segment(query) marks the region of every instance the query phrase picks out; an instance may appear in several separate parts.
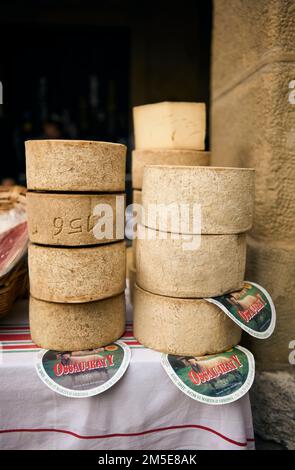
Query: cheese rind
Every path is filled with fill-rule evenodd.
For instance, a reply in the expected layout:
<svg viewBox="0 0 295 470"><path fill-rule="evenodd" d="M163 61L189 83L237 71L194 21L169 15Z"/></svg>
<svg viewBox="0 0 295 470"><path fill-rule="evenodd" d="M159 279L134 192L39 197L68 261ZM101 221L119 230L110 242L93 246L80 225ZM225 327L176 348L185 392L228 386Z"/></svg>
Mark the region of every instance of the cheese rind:
<svg viewBox="0 0 295 470"><path fill-rule="evenodd" d="M26 164L27 184L28 190L61 191L71 191L108 192L125 191L125 171L126 149L125 145L105 142L70 140L32 140L25 143L26 153Z"/></svg>
<svg viewBox="0 0 295 470"><path fill-rule="evenodd" d="M51 247L29 244L29 263L30 289L31 295L35 298L52 302L79 303L103 299L122 293L125 288L126 262L125 254L126 250L125 241L105 245L83 248L71 248Z"/></svg>
<svg viewBox="0 0 295 470"><path fill-rule="evenodd" d="M133 190L133 199L132 203L135 204L142 204L142 191L140 190ZM133 252L133 264L135 268L136 266L136 241L137 241L136 237L134 237L132 242ZM137 231L137 227L135 225L134 230L135 228L135 232ZM140 219L140 215L138 218Z"/></svg>
<svg viewBox="0 0 295 470"><path fill-rule="evenodd" d="M250 229L252 224L254 197L254 170L241 168L170 166L145 166L144 173L142 195L142 203L145 217L143 223L147 226L154 229L178 233L198 233L211 234L234 234L244 232ZM175 219L167 218L167 210L170 205L178 206L180 212L182 204L189 210L189 227L184 229L180 225L175 228ZM194 213L194 208L200 209L200 215L201 227L193 225ZM158 209L157 217L148 217L150 208L157 205Z"/></svg>
<svg viewBox="0 0 295 470"><path fill-rule="evenodd" d="M72 246L87 245L91 245L108 243L116 240L116 225L117 217L124 220L125 200L125 194L74 194L27 192L27 205L28 223L30 242L48 245ZM100 220L104 222L102 229L105 233L105 238L97 238L93 229ZM123 198L124 204L117 206L121 208L121 212L117 212L116 207L116 202L117 198ZM94 208L101 210L94 215Z"/></svg>
<svg viewBox="0 0 295 470"><path fill-rule="evenodd" d="M34 342L43 348L61 351L73 351L98 348L111 343L121 337L125 328L125 299L124 294L107 299L93 302L78 304L67 304L47 302L30 297L30 305L29 310L31 335Z"/></svg>
<svg viewBox="0 0 295 470"><path fill-rule="evenodd" d="M142 185L144 169L145 165L170 165L193 166L208 166L210 159L210 152L186 149L181 150L175 149L146 149L144 150L133 150L132 155L132 187L138 189L142 189Z"/></svg>
<svg viewBox="0 0 295 470"><path fill-rule="evenodd" d="M135 136L135 149L141 149L164 148L205 150L206 119L205 103L182 102L161 102L159 103L133 107L134 132Z"/></svg>
<svg viewBox="0 0 295 470"><path fill-rule="evenodd" d="M156 294L174 297L195 298L212 297L221 295L243 288L246 260L246 239L245 234L233 235L200 235L190 236L186 239L180 236L175 240L171 234L156 231L139 226L139 236L145 235L144 239L138 238L136 244L136 257L137 283L142 288Z"/></svg>
<svg viewBox="0 0 295 470"><path fill-rule="evenodd" d="M220 309L215 305L200 299L179 299L151 294L135 285L134 300L134 334L138 341L148 347L168 354L198 356L222 352L239 343L241 336L241 329Z"/></svg>

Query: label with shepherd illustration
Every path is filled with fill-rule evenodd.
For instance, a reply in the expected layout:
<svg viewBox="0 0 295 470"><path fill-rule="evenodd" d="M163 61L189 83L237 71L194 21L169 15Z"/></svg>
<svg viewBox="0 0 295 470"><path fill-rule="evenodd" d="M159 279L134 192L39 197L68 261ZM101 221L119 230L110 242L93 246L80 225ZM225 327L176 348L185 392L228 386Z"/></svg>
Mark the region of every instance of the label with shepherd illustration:
<svg viewBox="0 0 295 470"><path fill-rule="evenodd" d="M257 338L264 339L270 337L274 330L276 322L276 312L274 304L270 296L266 290L257 283L245 281L243 288L239 291L233 292L220 296L206 299L207 301L215 304L219 307L235 322L244 330L249 334Z"/></svg>
<svg viewBox="0 0 295 470"><path fill-rule="evenodd" d="M205 404L216 405L226 404L236 401L248 392L252 385L255 373L255 365L254 358L250 351L240 346L236 346L228 351L218 354L199 357L181 356L162 354L162 364L168 375L176 386L184 393L194 399Z"/></svg>
<svg viewBox="0 0 295 470"><path fill-rule="evenodd" d="M38 355L36 365L37 372L42 381L51 389L60 394L68 397L81 398L96 395L106 391L116 383L124 374L128 367L131 356L130 348L121 341L117 341L112 344L95 349L71 352L64 352L49 350L41 350Z"/></svg>

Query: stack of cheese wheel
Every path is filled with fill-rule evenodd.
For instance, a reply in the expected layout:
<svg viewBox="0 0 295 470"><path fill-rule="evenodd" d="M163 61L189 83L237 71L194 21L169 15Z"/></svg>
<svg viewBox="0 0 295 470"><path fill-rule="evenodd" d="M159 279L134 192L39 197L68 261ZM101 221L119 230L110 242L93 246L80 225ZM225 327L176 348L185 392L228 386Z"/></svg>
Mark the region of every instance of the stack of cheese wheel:
<svg viewBox="0 0 295 470"><path fill-rule="evenodd" d="M199 356L221 352L239 343L242 330L220 309L205 299L242 289L244 281L246 250L245 232L250 229L252 222L254 187L254 171L250 169L220 168L201 166L154 165L145 167L143 180L142 195L143 216L136 245L136 283L134 297L134 333L137 339L146 346L169 354ZM163 142L168 141L163 134Z"/></svg>
<svg viewBox="0 0 295 470"><path fill-rule="evenodd" d="M110 343L118 339L123 333L125 324L125 300L124 296L126 263L124 233L119 238L116 229L117 224L124 225L125 197L125 169L126 149L125 145L91 141L49 140L26 141L27 189L28 220L30 243L29 252L30 300L30 324L32 339L38 345L44 348L70 351L96 348Z"/></svg>
<svg viewBox="0 0 295 470"><path fill-rule="evenodd" d="M132 172L133 204L141 204L142 187L143 179L144 167L148 165L169 165L192 166L209 166L210 152L204 150L205 132L205 103L177 102L162 102L160 103L152 104L134 107L133 112L135 143L135 149L132 153ZM131 292L133 288L133 281L136 275L136 238L134 238L133 245L133 264L130 268L130 280Z"/></svg>

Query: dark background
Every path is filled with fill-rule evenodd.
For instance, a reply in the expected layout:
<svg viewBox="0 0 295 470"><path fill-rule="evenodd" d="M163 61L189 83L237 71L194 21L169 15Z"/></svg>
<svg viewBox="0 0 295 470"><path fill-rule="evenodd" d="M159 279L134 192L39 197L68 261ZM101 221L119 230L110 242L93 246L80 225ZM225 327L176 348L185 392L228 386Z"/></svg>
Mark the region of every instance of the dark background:
<svg viewBox="0 0 295 470"><path fill-rule="evenodd" d="M127 181L130 180L130 151L133 147L131 106L165 100L192 101L205 101L209 108L209 89L212 5L210 0L184 0L180 2L165 1L101 0L91 1L67 0L15 1L1 1L0 28L0 77L3 87L3 103L0 107L0 180L12 178L19 183L25 184L24 139L46 137L45 123L53 123L58 128L61 137L68 138L102 140L126 143L128 147Z"/></svg>

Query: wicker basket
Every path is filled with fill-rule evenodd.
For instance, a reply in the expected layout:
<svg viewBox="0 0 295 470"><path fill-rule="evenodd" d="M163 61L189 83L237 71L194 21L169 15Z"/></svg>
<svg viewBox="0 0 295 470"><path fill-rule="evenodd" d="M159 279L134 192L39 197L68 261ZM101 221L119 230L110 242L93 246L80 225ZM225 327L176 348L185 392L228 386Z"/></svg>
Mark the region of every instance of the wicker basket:
<svg viewBox="0 0 295 470"><path fill-rule="evenodd" d="M18 298L25 297L28 295L28 288L29 284L28 275L27 262L23 259L10 273L2 278L0 282L0 318L6 315L11 309L14 303Z"/></svg>
<svg viewBox="0 0 295 470"><path fill-rule="evenodd" d="M28 273L26 257L23 257L8 273L0 277L0 318L9 313L16 299L24 296L28 294ZM10 188L4 187L0 187L0 215L7 211L7 212L15 208L21 212L25 212L26 206L26 188L19 186L14 186Z"/></svg>

